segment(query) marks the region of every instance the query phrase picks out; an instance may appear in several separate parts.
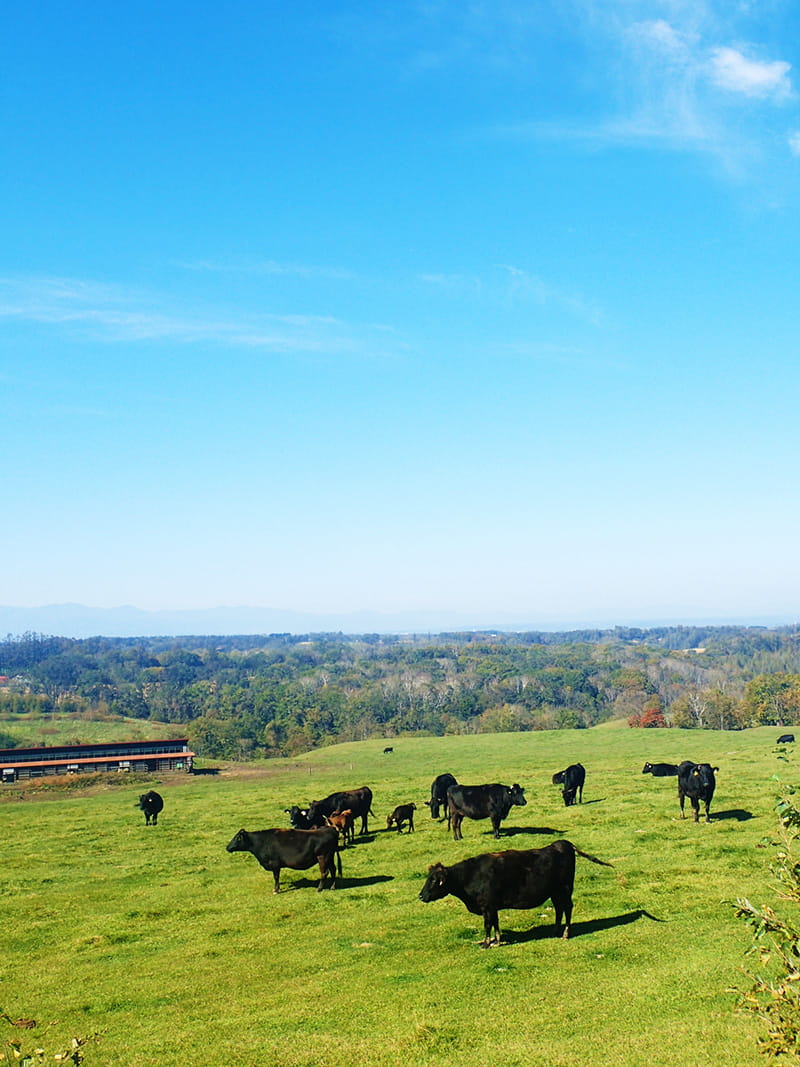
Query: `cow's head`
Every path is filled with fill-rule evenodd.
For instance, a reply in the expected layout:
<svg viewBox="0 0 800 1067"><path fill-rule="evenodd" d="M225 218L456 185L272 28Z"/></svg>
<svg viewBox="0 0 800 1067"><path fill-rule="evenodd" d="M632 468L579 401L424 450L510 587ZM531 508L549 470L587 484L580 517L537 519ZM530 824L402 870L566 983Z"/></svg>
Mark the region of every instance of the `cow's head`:
<svg viewBox="0 0 800 1067"><path fill-rule="evenodd" d="M652 773L653 768L651 762L646 762L643 768L642 773L644 774L648 773Z"/></svg>
<svg viewBox="0 0 800 1067"><path fill-rule="evenodd" d="M241 828L228 844L225 849L229 852L244 851L249 851L249 846L247 838L247 831Z"/></svg>
<svg viewBox="0 0 800 1067"><path fill-rule="evenodd" d="M509 797L512 805L526 806L527 802L524 796L524 788L519 785L516 782L511 788L509 792Z"/></svg>
<svg viewBox="0 0 800 1067"><path fill-rule="evenodd" d="M442 863L436 863L430 867L427 879L419 895L419 899L424 902L429 902L441 899L448 895L449 891L447 887L447 869Z"/></svg>

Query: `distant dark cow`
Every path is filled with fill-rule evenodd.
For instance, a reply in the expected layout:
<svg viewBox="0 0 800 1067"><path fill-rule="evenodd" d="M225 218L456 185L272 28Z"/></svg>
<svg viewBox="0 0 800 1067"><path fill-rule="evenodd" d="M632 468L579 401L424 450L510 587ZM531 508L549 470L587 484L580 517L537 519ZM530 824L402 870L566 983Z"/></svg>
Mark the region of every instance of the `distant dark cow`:
<svg viewBox="0 0 800 1067"><path fill-rule="evenodd" d="M364 787L351 791L345 791L334 793L321 800L312 802L308 809L308 817L312 826L323 825L326 817L348 809L352 812L354 818L360 817L362 821L360 832L363 836L368 833L368 814L374 814L371 809L372 801L372 790L368 787Z"/></svg>
<svg viewBox="0 0 800 1067"><path fill-rule="evenodd" d="M146 825L157 825L158 814L162 811L164 805L162 795L152 790L140 796L136 806L144 812Z"/></svg>
<svg viewBox="0 0 800 1067"><path fill-rule="evenodd" d="M780 744L790 743L794 743L795 739L794 734L785 734L778 738L777 743Z"/></svg>
<svg viewBox="0 0 800 1067"><path fill-rule="evenodd" d="M414 812L417 806L413 803L409 803L397 806L387 820L387 830L395 825L398 832L402 832L403 823L408 822L409 826L409 833L414 832Z"/></svg>
<svg viewBox="0 0 800 1067"><path fill-rule="evenodd" d="M439 863L430 866L428 877L419 896L420 901L429 902L451 895L460 899L471 913L484 916L484 934L483 947L500 944L499 909L536 909L550 898L555 909L556 935L564 917L563 939L568 937L573 905L572 899L576 854L603 866L613 866L579 850L568 840L559 840L542 848L520 851L510 850L476 856L447 867Z"/></svg>
<svg viewBox="0 0 800 1067"><path fill-rule="evenodd" d="M666 763L658 763L654 764L646 762L642 771L643 774L651 774L655 777L677 776L679 769L677 765Z"/></svg>
<svg viewBox="0 0 800 1067"><path fill-rule="evenodd" d="M290 826L295 829L309 829L313 828L308 817L308 809L302 809L294 804L291 808L284 809L285 813L289 815Z"/></svg>
<svg viewBox="0 0 800 1067"><path fill-rule="evenodd" d="M450 787L458 784L456 778L451 774L445 773L436 777L431 785L431 800L424 802L431 808L431 817L438 820L440 816L440 806L444 808L445 812L448 816L448 826L449 824L449 817L447 801L447 792Z"/></svg>
<svg viewBox="0 0 800 1067"><path fill-rule="evenodd" d="M715 789L715 779L714 772L719 770L718 766L713 768L707 763L696 764L689 761L683 761L678 769L678 794L682 818L685 818L684 807L684 798L689 797L693 810L695 823L699 823L699 806L701 801L705 804L706 822L710 822L710 805Z"/></svg>
<svg viewBox="0 0 800 1067"><path fill-rule="evenodd" d="M565 806L574 806L577 794L579 803L582 803L582 793L585 780L585 768L580 763L568 766L565 770L553 775L552 780L553 785L559 784L563 785L562 794Z"/></svg>
<svg viewBox="0 0 800 1067"><path fill-rule="evenodd" d="M256 831L239 830L227 846L227 852L245 851L252 853L264 869L273 872L275 894L280 891L280 872L284 867L302 871L313 866L315 862L319 864L320 876L318 891L323 889L326 876L331 876L331 888L335 888L336 864L338 860L338 873L341 878L341 858L338 851L339 832L330 826L315 830L271 829Z"/></svg>
<svg viewBox="0 0 800 1067"><path fill-rule="evenodd" d="M495 838L499 838L500 823L508 816L511 806L516 805L524 806L527 802L524 796L524 789L515 783L512 787L500 784L488 784L472 786L458 785L451 786L447 791L448 807L452 824L454 840L462 840L461 825L465 817L477 820L490 818Z"/></svg>
<svg viewBox="0 0 800 1067"><path fill-rule="evenodd" d="M353 843L355 835L354 828L354 817L351 809L347 809L325 818L326 824L336 829L343 841L345 846L349 843Z"/></svg>
<svg viewBox="0 0 800 1067"><path fill-rule="evenodd" d="M393 746L389 746L384 748L383 752L384 754L388 754L393 752Z"/></svg>

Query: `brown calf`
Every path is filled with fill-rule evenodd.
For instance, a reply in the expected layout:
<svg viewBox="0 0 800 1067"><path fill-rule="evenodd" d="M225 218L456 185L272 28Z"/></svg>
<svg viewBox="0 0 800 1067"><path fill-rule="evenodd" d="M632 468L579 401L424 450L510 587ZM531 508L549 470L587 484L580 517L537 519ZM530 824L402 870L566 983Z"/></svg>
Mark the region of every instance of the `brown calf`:
<svg viewBox="0 0 800 1067"><path fill-rule="evenodd" d="M337 830L346 847L348 843L353 843L355 834L354 827L355 818L350 808L345 810L325 817L326 823Z"/></svg>

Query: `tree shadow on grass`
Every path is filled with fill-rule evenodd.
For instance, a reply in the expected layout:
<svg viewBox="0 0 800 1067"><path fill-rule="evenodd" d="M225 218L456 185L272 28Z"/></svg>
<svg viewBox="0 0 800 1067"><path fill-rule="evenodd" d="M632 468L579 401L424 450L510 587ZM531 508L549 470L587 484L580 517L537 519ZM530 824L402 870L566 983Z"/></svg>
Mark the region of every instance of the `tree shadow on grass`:
<svg viewBox="0 0 800 1067"><path fill-rule="evenodd" d="M729 810L717 812L711 814L711 821L734 820L740 822L747 821L755 817L751 811L740 809L729 809Z"/></svg>
<svg viewBox="0 0 800 1067"><path fill-rule="evenodd" d="M606 930L630 924L642 918L646 918L656 922L664 922L643 909L638 909L634 911L604 918L570 923L569 940ZM536 926L526 931L503 930L502 943L515 944L548 939L555 937L553 924L549 923L542 925Z"/></svg>

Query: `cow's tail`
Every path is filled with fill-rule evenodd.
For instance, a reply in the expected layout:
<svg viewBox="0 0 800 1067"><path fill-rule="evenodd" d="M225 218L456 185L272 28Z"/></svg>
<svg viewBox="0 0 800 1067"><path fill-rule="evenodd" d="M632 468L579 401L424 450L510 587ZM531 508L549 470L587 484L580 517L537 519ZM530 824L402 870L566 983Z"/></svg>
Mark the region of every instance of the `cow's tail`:
<svg viewBox="0 0 800 1067"><path fill-rule="evenodd" d="M341 853L338 847L335 852L334 862L337 866L338 870L338 877L341 878L342 876L342 868Z"/></svg>
<svg viewBox="0 0 800 1067"><path fill-rule="evenodd" d="M614 865L582 851L573 845L574 852L578 855L596 864L614 868L613 867Z"/></svg>

